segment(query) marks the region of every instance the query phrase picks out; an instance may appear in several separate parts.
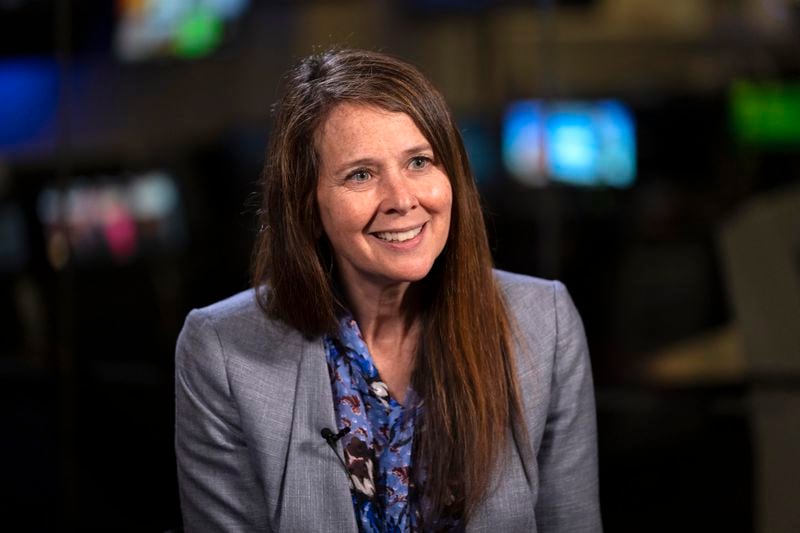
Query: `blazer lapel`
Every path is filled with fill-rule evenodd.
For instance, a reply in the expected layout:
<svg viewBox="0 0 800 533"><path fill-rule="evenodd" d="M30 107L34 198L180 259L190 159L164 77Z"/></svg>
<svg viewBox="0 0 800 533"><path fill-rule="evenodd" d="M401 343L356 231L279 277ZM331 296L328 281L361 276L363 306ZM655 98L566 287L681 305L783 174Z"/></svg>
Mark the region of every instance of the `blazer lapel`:
<svg viewBox="0 0 800 533"><path fill-rule="evenodd" d="M302 355L299 365L294 397L294 406L284 480L279 505L279 530L288 532L301 531L336 531L357 532L347 473L334 452L321 436L320 431L326 427L337 430L330 382L323 342L319 339L303 342ZM342 454L341 448L337 444L338 453Z"/></svg>

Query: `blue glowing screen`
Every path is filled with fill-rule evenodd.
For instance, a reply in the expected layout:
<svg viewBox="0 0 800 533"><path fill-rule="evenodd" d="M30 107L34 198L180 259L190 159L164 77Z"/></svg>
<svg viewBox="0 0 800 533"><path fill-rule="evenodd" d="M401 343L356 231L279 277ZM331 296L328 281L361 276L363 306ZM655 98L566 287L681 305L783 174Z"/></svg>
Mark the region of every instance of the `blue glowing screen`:
<svg viewBox="0 0 800 533"><path fill-rule="evenodd" d="M527 185L540 186L552 181L579 186L609 186L622 188L630 186L635 181L636 167L636 150L634 118L625 105L615 100L607 100L592 102L544 102L536 100L514 102L507 110L503 126L502 157L506 169L513 178Z"/></svg>
<svg viewBox="0 0 800 533"><path fill-rule="evenodd" d="M54 120L58 98L58 72L56 63L52 60L33 58L0 60L0 149L12 147L34 139Z"/></svg>

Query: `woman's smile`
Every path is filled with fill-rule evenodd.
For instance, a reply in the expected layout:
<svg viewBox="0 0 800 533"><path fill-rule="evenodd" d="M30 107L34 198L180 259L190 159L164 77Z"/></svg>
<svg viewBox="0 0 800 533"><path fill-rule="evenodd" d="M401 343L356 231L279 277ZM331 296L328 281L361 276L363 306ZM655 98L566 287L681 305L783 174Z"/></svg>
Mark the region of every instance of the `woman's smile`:
<svg viewBox="0 0 800 533"><path fill-rule="evenodd" d="M434 154L430 144L408 115L361 104L343 103L333 108L317 132L316 145L319 156L319 174L317 188L317 199L320 217L324 231L331 244L340 274L346 284L362 284L366 282L378 286L417 281L426 276L446 244L449 233L452 198L450 181Z"/></svg>
<svg viewBox="0 0 800 533"><path fill-rule="evenodd" d="M409 229L391 230L376 232L371 233L371 234L384 241L395 243L404 243L409 241L420 235L425 225L423 224Z"/></svg>

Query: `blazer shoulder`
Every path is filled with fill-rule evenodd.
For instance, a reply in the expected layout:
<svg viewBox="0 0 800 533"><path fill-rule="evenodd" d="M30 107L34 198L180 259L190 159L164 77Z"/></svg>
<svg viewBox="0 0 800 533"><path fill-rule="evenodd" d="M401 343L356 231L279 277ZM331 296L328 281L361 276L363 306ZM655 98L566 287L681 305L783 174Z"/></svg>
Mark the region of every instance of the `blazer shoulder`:
<svg viewBox="0 0 800 533"><path fill-rule="evenodd" d="M531 276L522 274L509 272L495 269L493 272L496 281L503 292L511 292L536 295L542 295L551 293L560 282Z"/></svg>
<svg viewBox="0 0 800 533"><path fill-rule="evenodd" d="M179 338L179 343L192 332L199 331L206 340L206 346L210 342L222 349L227 358L234 354L247 359L255 357L270 359L282 353L296 353L297 350L278 351L279 347L291 347L302 344L303 339L299 332L282 322L268 317L256 300L256 293L254 289L249 289L207 306L192 310L187 316L182 333Z"/></svg>
<svg viewBox="0 0 800 533"><path fill-rule="evenodd" d="M263 313L256 300L255 290L249 289L238 293L212 304L192 310L190 316L196 316L212 323L217 327L223 326L233 323L238 323L243 320L249 322L260 320Z"/></svg>
<svg viewBox="0 0 800 533"><path fill-rule="evenodd" d="M531 314L541 317L554 316L562 323L573 325L581 319L567 288L561 281L544 279L525 275L495 270L495 279L512 315Z"/></svg>
<svg viewBox="0 0 800 533"><path fill-rule="evenodd" d="M511 314L517 316L522 315L530 317L532 315L540 318L551 317L554 313L559 294L567 291L561 282L554 280L549 280L516 273L495 270L495 279Z"/></svg>
<svg viewBox="0 0 800 533"><path fill-rule="evenodd" d="M283 322L268 317L258 303L255 289L248 289L206 306L192 310L189 314L189 318L204 320L211 324L220 334L233 333L243 333L257 331L262 335L265 331L280 334L285 334L293 330Z"/></svg>

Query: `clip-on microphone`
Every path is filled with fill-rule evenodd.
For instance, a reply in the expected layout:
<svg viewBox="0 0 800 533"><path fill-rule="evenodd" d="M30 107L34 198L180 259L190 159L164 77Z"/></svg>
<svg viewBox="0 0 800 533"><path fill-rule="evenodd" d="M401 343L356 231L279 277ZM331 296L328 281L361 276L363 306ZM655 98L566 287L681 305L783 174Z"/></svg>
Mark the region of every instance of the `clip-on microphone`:
<svg viewBox="0 0 800 533"><path fill-rule="evenodd" d="M353 483L350 477L350 473L344 461L335 446L336 442L350 432L350 427L345 427L335 434L330 428L326 427L319 432L333 451L345 470L352 490L353 486Z"/></svg>

